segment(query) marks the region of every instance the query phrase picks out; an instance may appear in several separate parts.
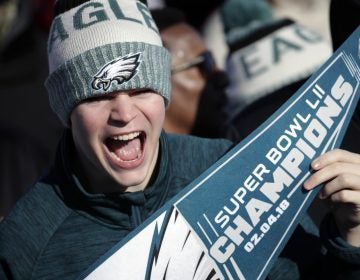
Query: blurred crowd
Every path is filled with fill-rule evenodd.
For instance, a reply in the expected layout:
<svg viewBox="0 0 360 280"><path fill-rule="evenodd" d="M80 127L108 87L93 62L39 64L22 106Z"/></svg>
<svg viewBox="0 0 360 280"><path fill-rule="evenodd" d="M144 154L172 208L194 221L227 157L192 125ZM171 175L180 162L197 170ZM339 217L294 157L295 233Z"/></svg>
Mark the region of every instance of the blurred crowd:
<svg viewBox="0 0 360 280"><path fill-rule="evenodd" d="M170 51L172 62L172 100L167 110L164 130L169 132L191 134L203 137L221 137L240 142L281 106L326 60L359 23L356 9L342 10L341 1L333 1L334 8L330 9L330 0L308 0L304 1L288 0L200 0L195 2L187 0L147 0L147 4L152 11L165 46ZM49 107L47 95L43 84L47 76L46 41L52 17L53 0L0 0L0 142L0 216L4 216L18 199L49 167L54 155L63 127ZM358 142L360 123L358 106L343 144L343 148L360 153ZM340 24L344 27L339 30L340 21L346 13L347 21Z"/></svg>
<svg viewBox="0 0 360 280"><path fill-rule="evenodd" d="M46 39L50 21L52 5L51 1L1 0L0 5L0 133L1 148L0 155L0 216L5 214L14 203L47 169L54 155L57 142L62 130L61 124L50 108L48 102L48 97L44 85L48 72L46 49Z"/></svg>

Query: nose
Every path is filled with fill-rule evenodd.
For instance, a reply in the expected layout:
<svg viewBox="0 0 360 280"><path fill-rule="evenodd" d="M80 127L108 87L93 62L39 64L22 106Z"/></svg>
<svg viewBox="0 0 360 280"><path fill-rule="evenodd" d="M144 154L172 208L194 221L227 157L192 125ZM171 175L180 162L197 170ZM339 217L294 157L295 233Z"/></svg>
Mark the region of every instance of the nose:
<svg viewBox="0 0 360 280"><path fill-rule="evenodd" d="M121 123L125 124L130 122L131 120L135 118L136 114L136 112L135 107L131 98L128 94L118 94L112 99L111 100L111 109L109 119L109 121L114 122Z"/></svg>

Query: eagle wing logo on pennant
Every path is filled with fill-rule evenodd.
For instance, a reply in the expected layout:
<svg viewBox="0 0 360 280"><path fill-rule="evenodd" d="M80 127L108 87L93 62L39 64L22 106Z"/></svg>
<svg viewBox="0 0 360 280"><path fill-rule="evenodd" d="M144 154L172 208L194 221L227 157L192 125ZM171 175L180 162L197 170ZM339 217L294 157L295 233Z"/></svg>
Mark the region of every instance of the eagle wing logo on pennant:
<svg viewBox="0 0 360 280"><path fill-rule="evenodd" d="M108 63L100 70L95 74L91 85L94 89L99 90L102 88L105 92L108 90L112 82L115 81L119 84L121 84L131 79L136 73L139 65L141 61L139 60L141 53L137 53L135 54L131 54L115 59Z"/></svg>

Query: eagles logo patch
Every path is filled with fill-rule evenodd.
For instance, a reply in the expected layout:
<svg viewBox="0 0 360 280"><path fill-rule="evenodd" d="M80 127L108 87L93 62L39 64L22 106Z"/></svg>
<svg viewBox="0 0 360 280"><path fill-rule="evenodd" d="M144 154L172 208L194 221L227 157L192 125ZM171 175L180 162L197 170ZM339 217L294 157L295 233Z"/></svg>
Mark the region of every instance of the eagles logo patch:
<svg viewBox="0 0 360 280"><path fill-rule="evenodd" d="M131 79L136 73L139 65L141 61L139 60L141 53L134 54L130 54L119 58L117 58L103 66L103 68L95 74L91 86L96 90L104 89L104 91L108 90L112 82L115 81L119 84L121 84Z"/></svg>

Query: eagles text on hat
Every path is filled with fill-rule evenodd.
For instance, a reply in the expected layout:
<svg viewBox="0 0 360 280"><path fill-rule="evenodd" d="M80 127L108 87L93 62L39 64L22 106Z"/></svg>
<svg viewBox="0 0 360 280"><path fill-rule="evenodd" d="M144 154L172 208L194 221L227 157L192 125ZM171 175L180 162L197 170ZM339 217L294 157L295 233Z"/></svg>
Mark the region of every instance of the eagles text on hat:
<svg viewBox="0 0 360 280"><path fill-rule="evenodd" d="M54 19L50 32L51 36L49 39L49 51L51 51L53 43L57 40L65 41L72 33L71 31L81 30L88 27L111 19L131 21L132 22L144 25L158 33L158 30L147 8L143 3L136 1L137 12L132 11L130 12L122 9L115 0L108 0L108 2L110 9L105 9L104 4L100 2L90 2L74 9L73 16L72 25L71 27L65 27L64 22L61 15ZM70 28L73 30L68 30Z"/></svg>

